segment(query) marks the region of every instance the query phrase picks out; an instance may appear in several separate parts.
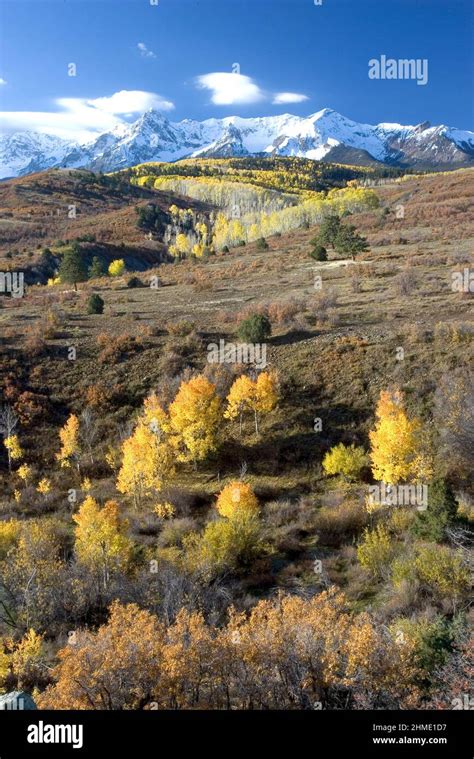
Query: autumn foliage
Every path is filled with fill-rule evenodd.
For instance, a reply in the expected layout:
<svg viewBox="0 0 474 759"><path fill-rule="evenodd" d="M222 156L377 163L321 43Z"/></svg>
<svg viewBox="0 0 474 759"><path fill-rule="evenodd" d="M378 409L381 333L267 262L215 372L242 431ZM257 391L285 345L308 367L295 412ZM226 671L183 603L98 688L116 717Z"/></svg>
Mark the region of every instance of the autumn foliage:
<svg viewBox="0 0 474 759"><path fill-rule="evenodd" d="M65 709L167 709L211 708L238 709L313 709L316 701L330 707L389 708L399 699L408 706L416 695L416 667L413 660L413 646L408 642L398 642L365 613L351 615L344 596L333 588L308 600L295 596L283 596L258 602L248 614L231 609L226 623L221 629L208 625L200 613L182 610L169 626L135 604L112 603L109 621L95 632L78 632L76 645L63 648L54 675L55 683L40 696L40 708Z"/></svg>

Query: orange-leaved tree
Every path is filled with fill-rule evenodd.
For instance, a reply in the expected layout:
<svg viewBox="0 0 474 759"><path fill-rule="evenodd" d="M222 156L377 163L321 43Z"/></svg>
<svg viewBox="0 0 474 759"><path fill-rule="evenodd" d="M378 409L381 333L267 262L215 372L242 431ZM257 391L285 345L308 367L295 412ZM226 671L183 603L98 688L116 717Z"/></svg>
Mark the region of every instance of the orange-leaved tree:
<svg viewBox="0 0 474 759"><path fill-rule="evenodd" d="M258 501L250 484L240 481L232 481L221 490L216 503L216 508L221 516L231 519L239 516L252 515L257 515L259 511Z"/></svg>

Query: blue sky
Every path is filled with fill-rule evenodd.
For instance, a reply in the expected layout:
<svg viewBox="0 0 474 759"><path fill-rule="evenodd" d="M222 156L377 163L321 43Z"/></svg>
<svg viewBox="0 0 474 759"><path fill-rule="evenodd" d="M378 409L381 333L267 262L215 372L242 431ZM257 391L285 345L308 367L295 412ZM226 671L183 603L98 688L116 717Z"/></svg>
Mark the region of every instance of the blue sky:
<svg viewBox="0 0 474 759"><path fill-rule="evenodd" d="M292 113L305 116L328 106L355 120L369 123L390 122L413 124L427 120L467 129L473 129L473 5L471 0L324 0L319 7L313 0L158 0L158 5L151 5L149 0L1 0L0 106L4 128L33 128L77 137L134 118L150 106L161 108L172 121L187 118L200 119L233 115L250 116ZM419 86L415 80L375 80L368 78L368 60L379 57L428 59L428 84ZM68 76L67 64L76 63L76 77ZM240 65L240 75L231 72L233 64Z"/></svg>

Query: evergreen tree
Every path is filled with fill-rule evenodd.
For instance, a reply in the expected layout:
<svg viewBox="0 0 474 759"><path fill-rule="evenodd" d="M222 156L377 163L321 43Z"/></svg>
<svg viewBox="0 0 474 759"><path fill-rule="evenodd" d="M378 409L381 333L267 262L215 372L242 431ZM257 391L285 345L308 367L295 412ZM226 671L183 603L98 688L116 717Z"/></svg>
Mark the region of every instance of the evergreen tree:
<svg viewBox="0 0 474 759"><path fill-rule="evenodd" d="M329 215L322 220L319 231L318 237L315 239L314 244L318 243L322 245L331 245L334 249L337 236L341 227L340 217L337 215Z"/></svg>
<svg viewBox="0 0 474 759"><path fill-rule="evenodd" d="M59 274L61 282L73 284L74 288L77 292L77 283L87 280L87 273L84 261L83 260L80 247L77 243L73 243L69 249L65 251L59 269Z"/></svg>
<svg viewBox="0 0 474 759"><path fill-rule="evenodd" d="M92 260L91 265L88 270L88 274L89 278L96 278L104 276L106 272L105 267L102 261L95 255Z"/></svg>
<svg viewBox="0 0 474 759"><path fill-rule="evenodd" d="M443 479L437 479L428 488L428 505L426 511L419 511L415 522L413 528L416 535L430 541L438 542L442 541L445 536L445 531L456 519L458 505L452 488L449 482Z"/></svg>
<svg viewBox="0 0 474 759"><path fill-rule="evenodd" d="M238 335L240 339L247 343L260 343L262 342L271 335L271 322L265 314L254 314L241 322L238 329Z"/></svg>
<svg viewBox="0 0 474 759"><path fill-rule="evenodd" d="M361 237L356 231L356 227L352 225L340 225L339 229L336 236L334 246L338 253L349 254L354 261L357 254L365 251L369 248L366 238Z"/></svg>

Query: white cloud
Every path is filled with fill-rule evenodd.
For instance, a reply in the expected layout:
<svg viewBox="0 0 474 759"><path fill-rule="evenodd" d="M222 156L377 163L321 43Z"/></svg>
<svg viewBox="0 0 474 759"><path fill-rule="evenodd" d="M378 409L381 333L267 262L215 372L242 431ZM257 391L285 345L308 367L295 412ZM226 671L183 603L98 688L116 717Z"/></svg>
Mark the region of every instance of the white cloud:
<svg viewBox="0 0 474 759"><path fill-rule="evenodd" d="M299 103L305 101L309 99L307 95L297 93L289 92L281 92L275 94L272 101L273 104L280 104Z"/></svg>
<svg viewBox="0 0 474 759"><path fill-rule="evenodd" d="M309 99L306 95L292 92L281 92L273 93L265 92L250 76L234 73L214 72L197 77L196 82L198 87L212 91L211 102L216 105L227 105L250 104L262 101L270 101L276 105L302 102Z"/></svg>
<svg viewBox="0 0 474 759"><path fill-rule="evenodd" d="M105 112L113 114L130 114L143 112L151 108L168 111L173 109L174 105L171 101L167 101L157 94L145 91L135 90L131 91L127 90L122 90L109 97L102 97L85 101L87 105Z"/></svg>
<svg viewBox="0 0 474 759"><path fill-rule="evenodd" d="M2 85L6 85L7 83L7 82L4 78L0 77L0 86Z"/></svg>
<svg viewBox="0 0 474 759"><path fill-rule="evenodd" d="M214 105L225 105L246 104L255 103L265 99L265 94L255 82L250 77L236 73L215 72L197 77L197 85L202 89L209 89L212 93L211 100Z"/></svg>
<svg viewBox="0 0 474 759"><path fill-rule="evenodd" d="M163 111L171 110L174 105L157 94L144 91L129 91L123 90L110 96L92 99L80 98L61 98L54 100L58 110L50 111L21 111L0 113L0 128L7 131L24 130L31 130L85 143L99 134L125 123L125 117L135 117L151 108Z"/></svg>
<svg viewBox="0 0 474 759"><path fill-rule="evenodd" d="M136 45L139 51L141 56L145 58L155 58L157 57L155 53L151 50L147 48L146 44L144 42L140 42Z"/></svg>

